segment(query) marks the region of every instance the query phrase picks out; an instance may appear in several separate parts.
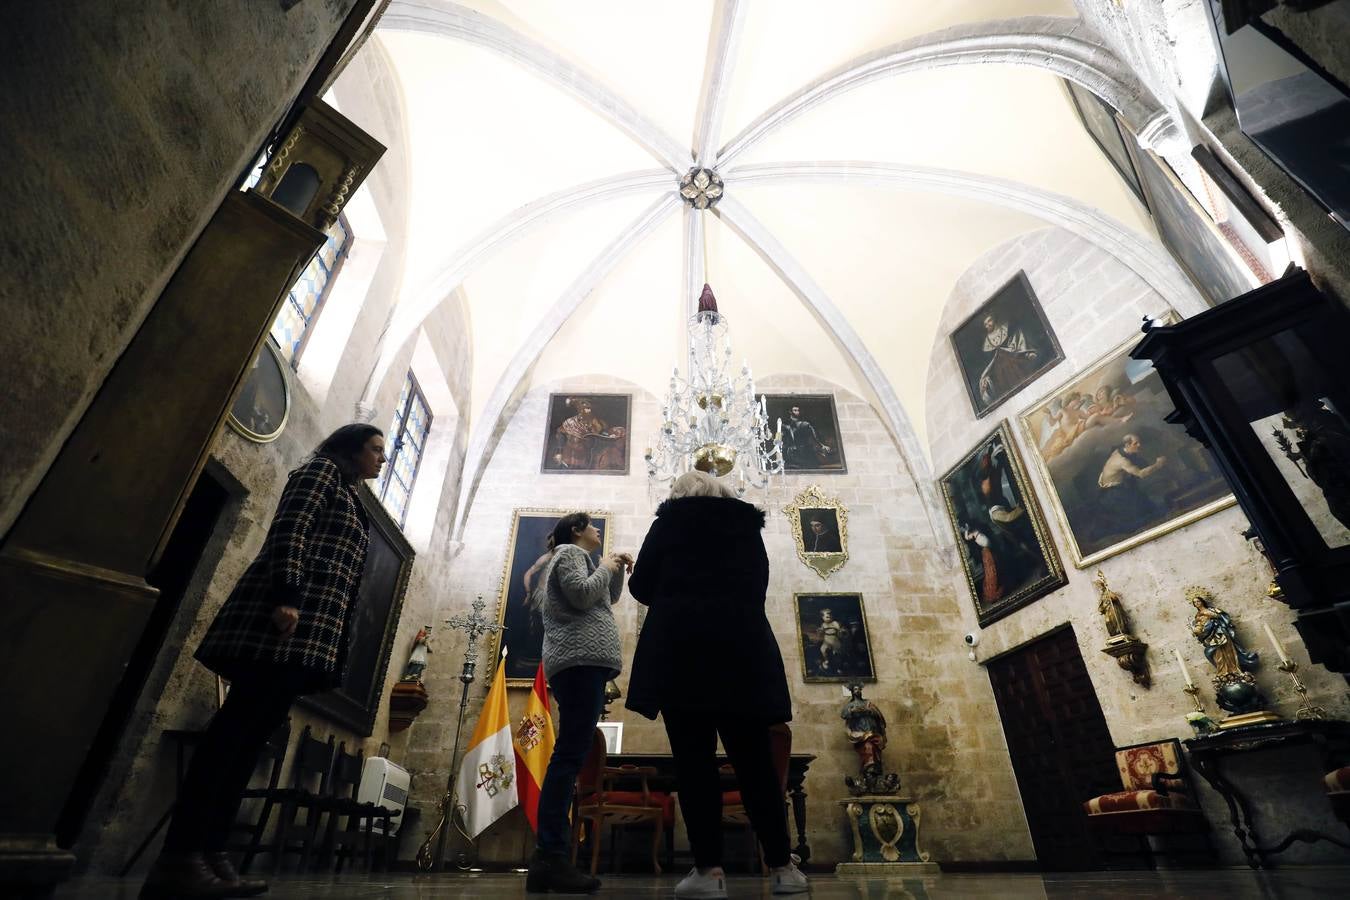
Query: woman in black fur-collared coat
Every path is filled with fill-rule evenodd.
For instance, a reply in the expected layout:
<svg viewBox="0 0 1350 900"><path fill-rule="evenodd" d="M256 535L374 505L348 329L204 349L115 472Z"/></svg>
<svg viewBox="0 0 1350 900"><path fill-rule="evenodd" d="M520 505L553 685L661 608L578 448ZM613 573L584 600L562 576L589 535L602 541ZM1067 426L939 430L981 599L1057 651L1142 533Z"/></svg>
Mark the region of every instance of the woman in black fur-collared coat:
<svg viewBox="0 0 1350 900"><path fill-rule="evenodd" d="M726 897L721 863L721 789L715 751L719 735L735 770L744 803L771 870L774 893L801 893L809 886L791 861L784 801L772 760L769 726L791 720L791 702L780 651L765 612L769 567L761 532L766 520L763 511L736 498L727 484L696 470L675 480L670 499L661 504L640 551L628 588L634 598L649 607L634 656L625 706L649 718L662 715L675 761L678 794L696 866L676 888L676 897Z"/></svg>
<svg viewBox="0 0 1350 900"><path fill-rule="evenodd" d="M162 852L140 893L142 898L253 896L266 890L266 882L240 879L224 850L229 831L265 740L283 723L296 696L330 689L341 683L351 613L363 571L368 541L368 521L357 490L361 480L377 477L385 461L383 432L373 426L356 423L339 428L319 446L311 459L290 473L262 549L223 605L198 648L196 659L231 682L230 692L200 741L184 780Z"/></svg>

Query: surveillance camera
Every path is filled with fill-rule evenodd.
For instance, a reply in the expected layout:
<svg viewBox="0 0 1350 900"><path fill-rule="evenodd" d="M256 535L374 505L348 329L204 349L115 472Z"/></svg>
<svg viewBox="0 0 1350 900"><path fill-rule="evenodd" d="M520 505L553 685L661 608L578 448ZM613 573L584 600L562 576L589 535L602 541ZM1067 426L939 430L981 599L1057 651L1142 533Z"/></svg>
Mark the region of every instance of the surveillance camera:
<svg viewBox="0 0 1350 900"><path fill-rule="evenodd" d="M980 639L980 635L977 633L967 633L964 637L965 642L968 646L973 647L978 646Z"/></svg>

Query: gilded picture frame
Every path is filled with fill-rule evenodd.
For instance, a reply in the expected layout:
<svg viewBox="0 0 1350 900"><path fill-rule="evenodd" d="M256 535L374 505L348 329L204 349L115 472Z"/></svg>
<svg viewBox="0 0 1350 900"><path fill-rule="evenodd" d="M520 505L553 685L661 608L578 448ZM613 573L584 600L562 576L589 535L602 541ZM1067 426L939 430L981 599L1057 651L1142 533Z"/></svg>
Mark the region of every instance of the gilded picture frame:
<svg viewBox="0 0 1350 900"><path fill-rule="evenodd" d="M536 671L542 656L542 617L529 607L530 594L535 587L549 556L545 542L559 518L578 510L572 509L518 508L513 511L511 524L504 552L498 595L496 621L503 629L494 633L491 659L495 665L503 646L508 648L506 678L507 688L532 688ZM601 533L602 545L592 556L596 562L610 550L608 524L612 513L595 510L585 510Z"/></svg>
<svg viewBox="0 0 1350 900"><path fill-rule="evenodd" d="M274 339L270 335L264 342L245 375L227 415L227 422L232 429L248 440L257 443L270 443L278 438L287 424L292 402L291 370Z"/></svg>
<svg viewBox="0 0 1350 900"><path fill-rule="evenodd" d="M1018 452L1008 420L1003 420L938 480L951 526L957 541L962 567L981 628L1066 585L1067 577Z"/></svg>
<svg viewBox="0 0 1350 900"><path fill-rule="evenodd" d="M798 592L793 594L794 614L804 683L819 683L876 682L877 678L862 594L857 592Z"/></svg>
<svg viewBox="0 0 1350 900"><path fill-rule="evenodd" d="M798 558L825 580L848 561L848 510L838 498L826 495L819 485L810 485L798 494L782 511L790 523Z"/></svg>
<svg viewBox="0 0 1350 900"><path fill-rule="evenodd" d="M1164 421L1174 408L1161 380L1147 360L1132 360L1128 353L1140 340L1132 336L1019 414L1019 427L1037 472L1049 491L1049 502L1062 529L1074 567L1082 569L1175 531L1231 505L1236 501L1211 454L1180 425ZM1134 466L1149 475L1128 480L1131 494L1107 501L1102 481L1110 481L1105 466L1132 435L1137 449L1127 452ZM1102 510L1131 514L1131 520L1112 527L1094 521ZM1079 402L1081 424L1066 431L1067 409ZM1163 505L1144 489L1156 478ZM1107 408L1098 395L1111 398L1114 415L1101 413ZM1159 321L1170 325L1178 319L1170 309ZM1142 491L1143 500L1125 503ZM1164 464L1155 469L1150 468L1161 458Z"/></svg>

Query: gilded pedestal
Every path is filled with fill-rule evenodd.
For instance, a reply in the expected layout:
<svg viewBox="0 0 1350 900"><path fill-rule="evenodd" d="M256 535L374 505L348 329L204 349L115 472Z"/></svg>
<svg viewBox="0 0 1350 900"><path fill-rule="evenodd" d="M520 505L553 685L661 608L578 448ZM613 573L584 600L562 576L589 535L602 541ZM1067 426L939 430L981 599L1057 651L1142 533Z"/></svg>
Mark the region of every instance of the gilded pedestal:
<svg viewBox="0 0 1350 900"><path fill-rule="evenodd" d="M843 808L853 842L853 850L849 860L836 866L836 875L849 875L938 874L939 868L919 846L920 805L911 798L894 795L865 795L837 801Z"/></svg>

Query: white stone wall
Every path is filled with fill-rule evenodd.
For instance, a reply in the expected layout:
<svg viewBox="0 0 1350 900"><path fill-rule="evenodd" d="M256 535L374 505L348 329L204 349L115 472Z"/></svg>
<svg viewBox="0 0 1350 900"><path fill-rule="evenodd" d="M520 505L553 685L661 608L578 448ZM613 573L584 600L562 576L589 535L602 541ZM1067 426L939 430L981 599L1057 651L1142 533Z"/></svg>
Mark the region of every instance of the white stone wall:
<svg viewBox="0 0 1350 900"><path fill-rule="evenodd" d="M1257 681L1280 713L1291 717L1298 702L1287 677L1273 668L1277 659L1260 626L1267 622L1297 661L1315 701L1342 718L1350 709L1343 679L1309 663L1292 624L1292 610L1265 597L1269 571L1240 534L1249 524L1235 506L1082 571L1073 567L1064 533L1048 502L1050 488L1030 464L1029 449L1016 424L1016 416L1137 333L1142 315L1158 315L1168 303L1112 258L1067 232L1052 228L1029 233L992 250L974 263L954 286L940 325L928 379L928 424L935 472L944 473L1003 418L1013 419L1016 442L1068 575L1069 585L984 628L977 655L984 660L1071 623L1116 746L1191 734L1183 718L1191 708L1171 651L1179 648L1212 716L1218 716L1200 645L1189 635L1190 608L1183 599L1186 586L1197 584L1210 588L1222 606L1235 617L1240 634L1265 660ZM979 421L974 418L947 335L1020 269L1024 270L1064 350L1065 360ZM1310 756L1258 764L1250 777L1264 779L1254 799L1268 841L1296 820L1321 823L1330 834L1337 831L1324 799L1305 782L1318 768ZM1100 650L1108 634L1096 610L1096 591L1090 579L1098 567L1121 595L1136 635L1147 643L1154 684L1145 691ZM1201 795L1225 861L1243 861L1229 830L1223 801L1205 786ZM963 575L957 570L950 579L967 630L977 630L974 609ZM1335 859L1327 849L1299 847L1284 858L1290 862ZM1286 787L1296 800L1281 808L1269 801Z"/></svg>
<svg viewBox="0 0 1350 900"><path fill-rule="evenodd" d="M848 842L837 801L847 795L841 778L856 770L857 760L844 735L838 712L844 699L839 684L804 684L791 595L796 591L861 591L879 680L864 691L888 716L890 744L884 759L904 777L904 789L923 803L924 843L937 860L1028 859L1032 853L986 678L960 654L947 659L935 647L961 648L962 612L932 551L932 539L920 501L892 439L867 401L817 377L779 375L757 385L768 392L834 392L848 464L847 475L792 476L754 499L770 511L765 536L771 567L768 612L783 654L794 704L794 751L815 754L807 779L809 840L813 864L832 864L846 858ZM604 376L580 376L530 388L507 425L470 511L463 550L453 564L450 586L436 620L465 610L479 593L495 608L513 508L603 509L610 512L610 546L637 551L653 513L640 453L646 438L658 428L659 401L635 386ZM631 473L626 477L539 474L549 392L632 392L633 400ZM408 761L415 774L414 801L429 810L446 782L460 692L463 638L443 631L428 678L432 704L412 728ZM798 561L783 506L811 482L840 497L849 510L850 561L826 581ZM518 811L491 828L480 840L480 853L489 862L521 860L533 841ZM625 723L624 750L668 752L663 726L626 711L619 702L612 718ZM639 606L626 596L616 610L628 660L634 649ZM473 687L466 730L476 721L490 674L486 667ZM522 712L526 691L512 692L512 715ZM626 689L627 673L617 680Z"/></svg>

